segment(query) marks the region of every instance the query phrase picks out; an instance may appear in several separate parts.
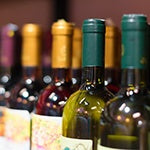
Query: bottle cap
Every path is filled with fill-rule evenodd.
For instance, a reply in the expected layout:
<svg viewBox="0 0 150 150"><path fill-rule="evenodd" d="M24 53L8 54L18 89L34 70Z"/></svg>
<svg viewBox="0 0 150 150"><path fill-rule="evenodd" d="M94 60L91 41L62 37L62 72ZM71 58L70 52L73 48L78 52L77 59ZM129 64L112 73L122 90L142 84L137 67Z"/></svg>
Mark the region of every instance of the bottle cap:
<svg viewBox="0 0 150 150"><path fill-rule="evenodd" d="M104 54L105 36L105 24L104 20L98 19L86 19L88 20L84 20L82 28L83 34L83 43L82 60L82 65L83 67L94 66L99 66L103 67L104 65Z"/></svg>
<svg viewBox="0 0 150 150"><path fill-rule="evenodd" d="M37 24L25 24L22 29L23 42L22 47L22 65L25 66L36 66L40 65L40 61L41 45L41 38L42 32L41 27Z"/></svg>
<svg viewBox="0 0 150 150"><path fill-rule="evenodd" d="M71 61L72 45L72 41L73 29L74 25L72 23L66 22L67 21L61 19L54 23L53 22L52 29L53 40L52 43L52 68L70 68L71 66Z"/></svg>
<svg viewBox="0 0 150 150"><path fill-rule="evenodd" d="M147 34L146 36L147 28L147 19L145 15L141 14L127 14L129 15L124 15L122 19L122 54L121 67L124 68L138 69L142 69L147 67L147 46L146 42L147 40Z"/></svg>
<svg viewBox="0 0 150 150"><path fill-rule="evenodd" d="M52 28L52 34L56 34L54 35L58 34L59 36L59 34L64 35L72 35L73 31L73 24L65 21L64 19L61 19L57 21L58 22L53 23Z"/></svg>
<svg viewBox="0 0 150 150"><path fill-rule="evenodd" d="M150 24L148 22L147 29L147 55L148 65L150 69L150 60L149 62L150 58L150 42L149 44L150 40Z"/></svg>
<svg viewBox="0 0 150 150"><path fill-rule="evenodd" d="M144 31L146 27L147 17L143 14L125 14L124 16L123 14L122 21L122 30L135 30L144 29Z"/></svg>
<svg viewBox="0 0 150 150"><path fill-rule="evenodd" d="M73 34L73 38L72 53L72 68L77 68L75 69L80 68L81 68L81 61L82 47L82 33L81 29L76 27L74 30Z"/></svg>
<svg viewBox="0 0 150 150"><path fill-rule="evenodd" d="M1 56L0 62L1 60L1 65L7 67L14 66L17 61L16 62L15 58L17 52L17 48L20 48L18 47L17 47L19 43L18 40L19 34L18 34L19 32L18 31L19 29L17 25L10 23L6 25L1 28L1 54L0 58Z"/></svg>
<svg viewBox="0 0 150 150"><path fill-rule="evenodd" d="M109 38L114 37L118 37L118 28L115 26L106 26L106 30L105 37L107 38L108 37Z"/></svg>
<svg viewBox="0 0 150 150"><path fill-rule="evenodd" d="M37 36L41 36L41 27L37 24L33 24L29 23L31 24L25 24L22 29L22 35L25 36L35 36L33 37Z"/></svg>
<svg viewBox="0 0 150 150"><path fill-rule="evenodd" d="M88 32L100 32L104 33L105 31L105 24L104 20L100 19L86 19L88 20L84 20L82 29L83 31L83 33Z"/></svg>

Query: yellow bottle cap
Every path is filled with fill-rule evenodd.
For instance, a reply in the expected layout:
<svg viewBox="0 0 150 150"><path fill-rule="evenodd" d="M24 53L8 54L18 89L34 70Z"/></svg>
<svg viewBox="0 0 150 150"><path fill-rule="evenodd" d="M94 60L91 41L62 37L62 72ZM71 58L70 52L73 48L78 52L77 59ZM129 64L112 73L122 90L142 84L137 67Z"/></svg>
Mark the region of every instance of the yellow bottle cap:
<svg viewBox="0 0 150 150"><path fill-rule="evenodd" d="M106 38L109 37L107 38L112 37L117 37L118 35L118 28L115 26L106 26L106 33L105 34Z"/></svg>
<svg viewBox="0 0 150 150"><path fill-rule="evenodd" d="M76 27L74 30L73 35L73 39L72 54L72 68L78 69L76 68L81 68L81 62L82 48L82 33L81 29Z"/></svg>
<svg viewBox="0 0 150 150"><path fill-rule="evenodd" d="M65 21L66 20L58 20L57 22L53 23L52 28L53 41L52 42L52 68L70 68L71 66L71 59L72 43L73 28L73 24Z"/></svg>
<svg viewBox="0 0 150 150"><path fill-rule="evenodd" d="M105 42L105 68L114 68L118 67L118 59L120 59L119 56L118 52L119 53L118 45L119 43L119 37L118 33L119 35L118 28L115 26L106 26Z"/></svg>
<svg viewBox="0 0 150 150"><path fill-rule="evenodd" d="M65 21L64 19L61 19L57 21L58 22L53 23L52 28L52 34L55 35L59 34L60 35L64 35L62 34L67 35L72 35L73 31L73 24Z"/></svg>
<svg viewBox="0 0 150 150"><path fill-rule="evenodd" d="M22 35L23 39L22 48L22 65L25 66L38 66L40 63L41 44L41 37L42 33L41 28L39 25L35 24L25 24L22 29Z"/></svg>
<svg viewBox="0 0 150 150"><path fill-rule="evenodd" d="M22 29L22 33L23 37L26 36L30 36L28 37L35 36L33 37L37 36L41 36L41 27L37 24L25 24Z"/></svg>

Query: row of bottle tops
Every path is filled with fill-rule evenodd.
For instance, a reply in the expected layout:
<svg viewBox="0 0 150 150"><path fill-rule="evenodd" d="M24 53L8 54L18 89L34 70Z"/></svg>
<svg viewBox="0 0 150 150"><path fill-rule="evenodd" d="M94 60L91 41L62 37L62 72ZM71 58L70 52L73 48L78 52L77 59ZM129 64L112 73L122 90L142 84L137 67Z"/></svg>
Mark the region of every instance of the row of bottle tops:
<svg viewBox="0 0 150 150"><path fill-rule="evenodd" d="M1 66L10 66L13 64L21 62L21 58L24 65L36 65L34 64L39 63L43 66L51 67L52 60L51 56L52 50L53 36L51 32L49 31L42 31L42 28L37 24L25 24L21 29L16 25L11 23L6 25L1 28L0 39L0 60ZM105 41L105 66L106 68L110 68L119 67L120 65L121 43L121 38L119 28L118 28L113 24L111 20L108 19L106 28ZM77 27L74 27L74 30L72 40L72 68L81 68L82 64L82 33L81 28ZM32 58L32 62L27 62L28 58L30 57ZM38 49L39 53L36 53L34 49ZM64 57L59 54L59 58Z"/></svg>

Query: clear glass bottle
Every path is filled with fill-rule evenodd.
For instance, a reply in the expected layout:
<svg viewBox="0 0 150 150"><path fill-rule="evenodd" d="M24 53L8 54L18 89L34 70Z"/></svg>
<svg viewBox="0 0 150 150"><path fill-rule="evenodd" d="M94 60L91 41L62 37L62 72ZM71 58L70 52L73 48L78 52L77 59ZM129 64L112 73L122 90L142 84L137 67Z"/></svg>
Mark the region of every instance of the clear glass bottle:
<svg viewBox="0 0 150 150"><path fill-rule="evenodd" d="M146 34L147 30L147 19L145 15L139 14L128 14L123 16L122 21L122 61L121 66L122 70L121 83L121 88L119 92L116 97L108 102L103 113L101 123L101 144L99 145L99 149L108 150L125 150L123 149L129 150L133 149L140 150L149 150L150 148L149 138L150 128L150 111L148 103L149 103L150 99L148 96L147 80L146 76L147 66L147 44L146 46L147 38Z"/></svg>
<svg viewBox="0 0 150 150"><path fill-rule="evenodd" d="M93 150L97 150L97 145L100 139L99 129L100 131L99 124L100 120L105 104L109 99L114 96L105 88L104 83L104 54L105 32L105 21L98 19L88 19L84 20L83 27L82 26L83 40L82 63L83 70L82 75L82 80L84 81L79 90L71 95L66 104L64 108L63 116L62 135L62 142L61 147L63 150L68 149L80 149Z"/></svg>
<svg viewBox="0 0 150 150"><path fill-rule="evenodd" d="M36 108L36 111L32 119L32 150L36 150L40 148L46 150L54 149L59 150L60 150L60 142L61 130L62 114L64 106L67 100L72 93L71 68L71 60L72 42L73 28L73 24L65 21L66 20L58 20L57 22L53 23L52 28L52 39L53 37L52 46L52 70L53 74L52 77L52 81L43 91L40 95Z"/></svg>
<svg viewBox="0 0 150 150"><path fill-rule="evenodd" d="M30 117L31 119L30 113L32 113L35 109L35 105L37 101L38 97L38 94L43 87L42 88L41 79L40 63L41 41L41 34L42 34L40 26L36 24L25 24L22 29L22 35L23 39L22 48L22 61L23 75L21 81L16 84L10 92L10 95L7 99L7 105L8 107L5 112L5 135L7 142L8 149L15 150L29 150L30 148L30 139L31 131L30 133L31 121Z"/></svg>

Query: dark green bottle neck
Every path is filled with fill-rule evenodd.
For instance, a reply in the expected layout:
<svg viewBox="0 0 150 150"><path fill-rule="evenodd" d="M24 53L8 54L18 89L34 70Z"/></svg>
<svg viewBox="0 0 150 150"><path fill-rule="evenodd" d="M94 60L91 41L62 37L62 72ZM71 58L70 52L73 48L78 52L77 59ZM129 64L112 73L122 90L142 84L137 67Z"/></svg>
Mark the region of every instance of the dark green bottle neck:
<svg viewBox="0 0 150 150"><path fill-rule="evenodd" d="M84 89L90 91L94 91L99 89L104 88L104 67L84 67L82 73L82 82L81 89Z"/></svg>
<svg viewBox="0 0 150 150"><path fill-rule="evenodd" d="M121 83L121 87L132 87L143 88L147 87L147 78L148 80L147 75L147 70L145 69L122 69Z"/></svg>

